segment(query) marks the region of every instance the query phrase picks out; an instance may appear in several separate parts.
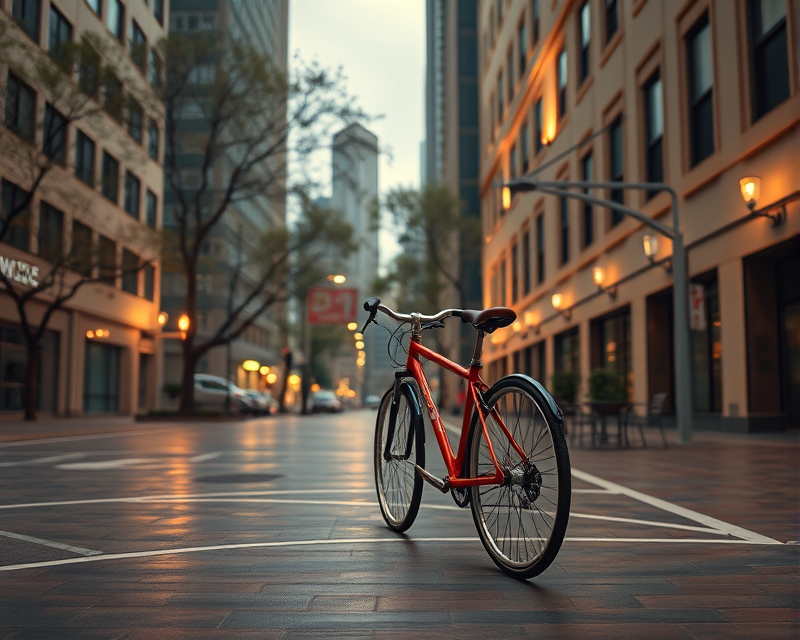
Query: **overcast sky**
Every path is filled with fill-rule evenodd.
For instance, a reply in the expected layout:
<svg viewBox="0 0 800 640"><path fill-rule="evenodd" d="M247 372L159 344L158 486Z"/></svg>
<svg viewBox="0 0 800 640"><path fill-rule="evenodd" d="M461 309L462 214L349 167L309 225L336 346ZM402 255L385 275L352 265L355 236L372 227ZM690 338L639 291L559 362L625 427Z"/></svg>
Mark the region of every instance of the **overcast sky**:
<svg viewBox="0 0 800 640"><path fill-rule="evenodd" d="M382 155L379 161L379 189L381 193L397 185L418 187L420 171L419 155L420 143L424 137L425 8L425 0L289 0L289 60L298 52L303 60L317 60L322 66L333 70L341 65L347 78L347 88L367 113L385 116L366 126L378 136L380 146L391 150L392 158ZM330 181L330 151L317 158L320 174L328 185ZM382 239L382 261L396 249Z"/></svg>

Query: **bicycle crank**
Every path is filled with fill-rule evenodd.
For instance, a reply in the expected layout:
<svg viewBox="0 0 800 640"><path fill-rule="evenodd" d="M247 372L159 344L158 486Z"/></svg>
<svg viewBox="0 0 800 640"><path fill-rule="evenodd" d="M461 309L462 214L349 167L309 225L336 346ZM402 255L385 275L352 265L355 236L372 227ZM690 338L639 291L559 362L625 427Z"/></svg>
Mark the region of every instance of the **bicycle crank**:
<svg viewBox="0 0 800 640"><path fill-rule="evenodd" d="M445 480L435 477L423 468L416 464L414 464L415 471L427 482L443 493L449 493L450 488Z"/></svg>

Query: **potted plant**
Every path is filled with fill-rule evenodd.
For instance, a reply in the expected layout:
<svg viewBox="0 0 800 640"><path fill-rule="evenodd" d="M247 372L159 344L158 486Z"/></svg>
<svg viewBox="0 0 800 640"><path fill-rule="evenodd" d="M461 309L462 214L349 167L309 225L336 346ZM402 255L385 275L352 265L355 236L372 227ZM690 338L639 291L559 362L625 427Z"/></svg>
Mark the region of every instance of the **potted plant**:
<svg viewBox="0 0 800 640"><path fill-rule="evenodd" d="M564 371L556 371L551 377L551 391L553 396L560 406L568 406L574 404L579 390L581 379L579 373L572 371Z"/></svg>
<svg viewBox="0 0 800 640"><path fill-rule="evenodd" d="M626 386L621 375L614 371L606 368L596 368L591 374L588 380L588 394L590 401L597 404L593 408L600 413L609 414L619 413L619 403L627 403L628 399Z"/></svg>

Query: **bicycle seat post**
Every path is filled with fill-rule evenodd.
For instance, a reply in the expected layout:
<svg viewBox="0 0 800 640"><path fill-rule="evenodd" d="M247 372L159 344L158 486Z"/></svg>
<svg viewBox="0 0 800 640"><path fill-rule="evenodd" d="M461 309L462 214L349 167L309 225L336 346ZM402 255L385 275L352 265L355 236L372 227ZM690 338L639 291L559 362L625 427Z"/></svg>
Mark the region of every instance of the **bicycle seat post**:
<svg viewBox="0 0 800 640"><path fill-rule="evenodd" d="M476 340L475 346L470 367L477 366L478 368L482 368L482 347L485 334L483 330L478 330Z"/></svg>

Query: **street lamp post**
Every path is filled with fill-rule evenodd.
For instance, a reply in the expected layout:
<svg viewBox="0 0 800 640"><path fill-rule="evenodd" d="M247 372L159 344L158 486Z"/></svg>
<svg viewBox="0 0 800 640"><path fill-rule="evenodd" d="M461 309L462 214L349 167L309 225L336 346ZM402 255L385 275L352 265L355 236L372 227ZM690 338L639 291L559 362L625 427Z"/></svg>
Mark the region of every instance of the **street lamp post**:
<svg viewBox="0 0 800 640"><path fill-rule="evenodd" d="M674 301L675 379L675 401L679 444L688 443L692 440L691 356L689 336L688 271L682 233L680 229L677 193L668 185L663 183L639 183L572 181L538 181L532 178L520 177L505 183L503 190L507 189L509 205L515 192L536 191L552 195L575 198L587 203L609 208L630 216L671 239L673 246ZM616 189L665 191L670 195L672 211L672 227L665 225L639 212L620 203L591 196L587 193L571 191L569 189Z"/></svg>

